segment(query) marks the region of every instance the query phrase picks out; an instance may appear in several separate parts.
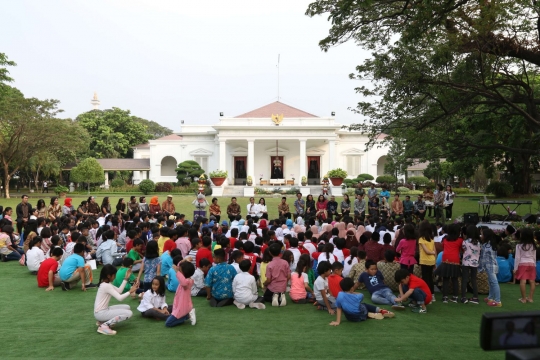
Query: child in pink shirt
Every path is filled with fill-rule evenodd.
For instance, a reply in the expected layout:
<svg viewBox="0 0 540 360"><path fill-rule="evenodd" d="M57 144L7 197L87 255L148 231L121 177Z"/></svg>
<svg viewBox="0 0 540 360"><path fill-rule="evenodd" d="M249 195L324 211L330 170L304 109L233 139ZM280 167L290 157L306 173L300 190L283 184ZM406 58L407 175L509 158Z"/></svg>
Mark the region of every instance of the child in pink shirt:
<svg viewBox="0 0 540 360"><path fill-rule="evenodd" d="M194 265L191 262L186 261L179 263L179 267L173 265L179 285L176 291L171 314L167 319L165 323L166 327L173 327L181 324L190 319L192 325L196 325L196 317L191 298L191 289L194 282L191 278L195 271Z"/></svg>
<svg viewBox="0 0 540 360"><path fill-rule="evenodd" d="M289 294L293 302L301 304L305 304L308 300L314 303L315 295L312 289L310 288L309 283L308 275L306 273L307 265L304 260L300 259L297 265L296 271L291 274L291 286Z"/></svg>
<svg viewBox="0 0 540 360"><path fill-rule="evenodd" d="M407 223L404 228L405 239L401 240L398 245L396 251L401 254L399 261L401 265L401 269L408 269L409 273L413 273L414 266L417 262L415 256L417 245L416 239L415 230L413 226Z"/></svg>

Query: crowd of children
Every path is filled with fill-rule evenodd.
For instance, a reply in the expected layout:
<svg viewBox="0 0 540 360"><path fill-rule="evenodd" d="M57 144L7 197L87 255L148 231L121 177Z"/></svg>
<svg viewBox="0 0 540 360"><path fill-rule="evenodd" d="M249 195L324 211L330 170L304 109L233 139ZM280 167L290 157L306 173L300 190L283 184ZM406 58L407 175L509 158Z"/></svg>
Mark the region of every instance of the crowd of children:
<svg viewBox="0 0 540 360"><path fill-rule="evenodd" d="M426 219L416 224L411 218L392 220L383 223L361 222L348 216L331 218L321 221L314 217L304 220L298 213L294 222L284 217L269 221L265 212L261 218L237 215L231 222L218 223L214 217L199 217L191 223L180 213L153 212L130 205L127 210L107 213L107 206L90 215L73 210L25 221L21 231L15 231L10 213L4 210L0 225L0 253L2 261L17 260L37 277L38 286L50 291L59 286L65 291L73 290L80 281L82 290L98 288L94 308L99 333L109 335L117 333L110 327L133 316L129 305L108 305L111 297L121 301L130 296L140 302L137 308L142 317L163 320L167 327L174 327L188 320L195 326L197 317L190 297L206 297L211 307L234 305L239 309L265 309L265 303L277 307L287 306L287 295L294 304L308 304L337 317L330 325L339 325L342 315L351 322L392 317L395 313L374 305L388 306L395 310L405 310L405 301L414 313L426 314L430 303L435 301L435 287L441 282L442 302L480 304L478 280L484 278L488 284L487 306L502 307L499 282L519 281L522 303L533 303L537 261L536 243L539 235L526 228L518 232L509 225L503 238L489 229L457 224L432 225ZM102 266L98 283L94 284L92 276L93 261ZM358 289L367 289L373 305L367 304ZM91 197L85 203L87 213L96 200ZM166 292L175 293L172 304L166 302ZM52 198L51 207L58 203L58 199ZM502 274L504 265L511 274Z"/></svg>

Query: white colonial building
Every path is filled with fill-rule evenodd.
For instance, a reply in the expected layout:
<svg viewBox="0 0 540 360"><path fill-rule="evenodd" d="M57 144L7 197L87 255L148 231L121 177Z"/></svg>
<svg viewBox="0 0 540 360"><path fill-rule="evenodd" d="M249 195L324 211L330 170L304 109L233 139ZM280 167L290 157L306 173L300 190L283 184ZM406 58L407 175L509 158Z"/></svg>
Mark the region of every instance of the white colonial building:
<svg viewBox="0 0 540 360"><path fill-rule="evenodd" d="M251 176L255 185L272 183L277 179L284 179L285 183L291 185L298 185L303 175L307 177L309 184L320 184L321 177L333 168L342 168L348 172L349 177L355 177L361 173L369 173L375 177L383 174L388 149L384 147L375 147L365 152L365 146L368 141L367 136L359 132L342 129L342 125L337 123L334 117L319 117L279 102L275 102L235 117L221 116L215 125L182 125L180 132L134 147L134 159L149 159L149 171L134 171L134 183L149 178L155 182L177 182L175 169L179 163L185 160L196 160L207 173L217 169L228 171L227 185L244 185L247 177Z"/></svg>

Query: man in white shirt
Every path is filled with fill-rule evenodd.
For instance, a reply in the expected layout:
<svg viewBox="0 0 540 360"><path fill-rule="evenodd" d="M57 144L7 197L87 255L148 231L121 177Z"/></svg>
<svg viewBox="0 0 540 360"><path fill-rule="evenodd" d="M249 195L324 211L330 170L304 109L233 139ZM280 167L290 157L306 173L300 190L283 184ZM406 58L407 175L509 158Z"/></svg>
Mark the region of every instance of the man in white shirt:
<svg viewBox="0 0 540 360"><path fill-rule="evenodd" d="M298 248L298 239L296 238L290 237L289 240L290 247L291 248L287 249L293 253L294 260L293 261L290 265L291 272L295 272L301 254L300 250Z"/></svg>
<svg viewBox="0 0 540 360"><path fill-rule="evenodd" d="M265 305L261 302L262 300L258 295L257 285L254 276L248 273L251 267L251 261L246 259L241 261L239 265L241 272L235 276L232 285L234 297L234 304L240 309L244 309L247 304L250 308L265 309Z"/></svg>
<svg viewBox="0 0 540 360"><path fill-rule="evenodd" d="M259 207L256 203L255 205L255 201L254 197L251 197L250 199L250 203L246 205L247 211L247 215L250 215L252 219L253 218L258 215L259 209Z"/></svg>

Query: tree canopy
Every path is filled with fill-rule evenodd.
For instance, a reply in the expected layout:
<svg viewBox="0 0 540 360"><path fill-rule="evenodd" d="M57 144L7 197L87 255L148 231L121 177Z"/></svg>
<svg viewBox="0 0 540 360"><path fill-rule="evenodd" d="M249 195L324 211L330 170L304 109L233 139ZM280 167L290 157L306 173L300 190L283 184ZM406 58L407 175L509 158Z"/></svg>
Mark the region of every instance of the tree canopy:
<svg viewBox="0 0 540 360"><path fill-rule="evenodd" d="M131 115L129 110L124 110L114 107L112 109L102 110L94 110L81 114L76 118L76 122L81 126L87 130L91 137L89 147L90 156L97 158L123 158L130 157L133 146L146 142L154 136L149 134L145 125L140 122L140 119Z"/></svg>
<svg viewBox="0 0 540 360"><path fill-rule="evenodd" d="M151 136L150 140L156 139L169 135L170 135L174 132L172 130L166 127L162 126L156 122L154 121L148 120L134 116L133 117L134 121L135 121L145 126L147 131Z"/></svg>
<svg viewBox="0 0 540 360"><path fill-rule="evenodd" d="M90 157L83 160L75 167L71 169L71 178L74 182L87 183L88 185L88 190L90 193L90 183L100 183L104 181L104 171L102 167L95 158Z"/></svg>
<svg viewBox="0 0 540 360"><path fill-rule="evenodd" d="M370 135L372 147L379 134L387 134L386 142L397 136L407 140L406 157L427 160L444 158L453 163L453 168L472 175L481 164L489 171L497 169L504 172L516 191L526 193L530 191L530 174L538 167L540 127L539 99L536 91L539 82L540 50L537 2L528 0L471 2L465 1L452 2L415 0L389 1L318 0L309 5L307 15L328 14L331 27L328 36L319 43L324 52L332 46L348 41L354 41L372 52L372 56L358 66L351 78L363 82L355 91L367 98L359 102L355 111L369 119L363 123L354 124L351 128L365 131Z"/></svg>

